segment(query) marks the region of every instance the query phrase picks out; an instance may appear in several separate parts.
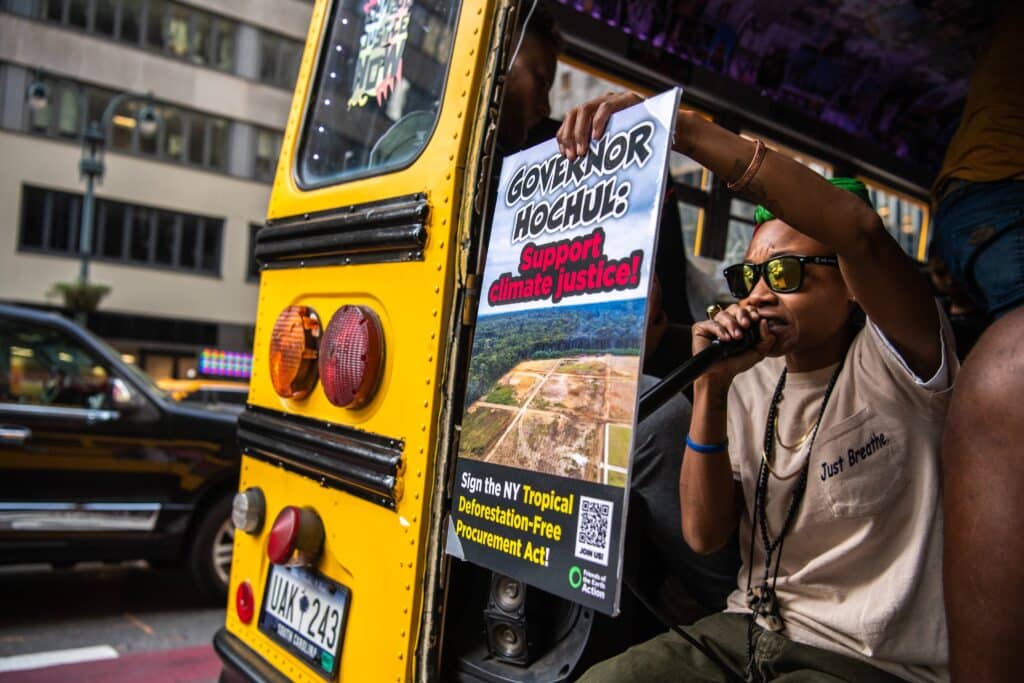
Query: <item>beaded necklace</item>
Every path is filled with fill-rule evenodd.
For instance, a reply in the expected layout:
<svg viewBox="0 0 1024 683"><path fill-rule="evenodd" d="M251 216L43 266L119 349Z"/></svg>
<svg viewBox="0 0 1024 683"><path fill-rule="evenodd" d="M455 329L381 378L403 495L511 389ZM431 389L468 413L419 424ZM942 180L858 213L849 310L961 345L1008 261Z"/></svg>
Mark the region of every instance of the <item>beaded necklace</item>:
<svg viewBox="0 0 1024 683"><path fill-rule="evenodd" d="M775 589L784 541L802 501L806 488L809 465L815 441L827 405L843 366L844 356L833 373L826 388L817 417L810 435L808 451L793 492L783 525L777 536L772 538L768 530L766 509L767 491L771 468L769 464L774 454L774 426L778 417L778 405L781 400L787 377L787 368L783 369L774 391L768 413L763 440L763 452L755 492L748 564L747 603L751 611L748 625L746 678L753 681L754 650L753 643L754 629L758 616L764 616L766 625L773 632L782 631L784 627L775 596ZM759 535L765 553L765 571L760 585L753 588L753 555L755 540Z"/></svg>

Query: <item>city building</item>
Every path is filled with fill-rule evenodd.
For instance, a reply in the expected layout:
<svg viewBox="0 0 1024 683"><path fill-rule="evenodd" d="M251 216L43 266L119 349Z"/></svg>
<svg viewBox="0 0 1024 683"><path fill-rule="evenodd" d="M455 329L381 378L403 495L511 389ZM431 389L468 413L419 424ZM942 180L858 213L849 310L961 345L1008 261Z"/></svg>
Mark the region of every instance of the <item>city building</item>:
<svg viewBox="0 0 1024 683"><path fill-rule="evenodd" d="M111 289L87 320L88 326L156 377L182 377L195 366L202 348L249 351L256 308L258 275L251 254L253 233L263 221L312 7L306 0L0 0L0 301L54 309L65 307L54 285L78 280L80 265L79 241L85 184L79 169L87 123L100 120L107 104L120 93L134 95L112 110L106 131L105 171L96 184L89 281ZM157 116L156 131L149 136L138 118L148 93Z"/></svg>

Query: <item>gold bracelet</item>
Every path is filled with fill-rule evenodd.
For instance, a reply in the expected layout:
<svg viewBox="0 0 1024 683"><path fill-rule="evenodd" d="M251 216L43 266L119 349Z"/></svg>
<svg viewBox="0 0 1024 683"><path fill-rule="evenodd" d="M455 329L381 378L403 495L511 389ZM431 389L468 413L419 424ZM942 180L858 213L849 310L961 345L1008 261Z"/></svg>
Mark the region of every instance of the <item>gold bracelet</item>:
<svg viewBox="0 0 1024 683"><path fill-rule="evenodd" d="M739 178L731 182L727 182L728 189L737 193L743 191L759 170L766 156L767 148L761 140L757 139L755 142L755 149L754 154L747 168Z"/></svg>

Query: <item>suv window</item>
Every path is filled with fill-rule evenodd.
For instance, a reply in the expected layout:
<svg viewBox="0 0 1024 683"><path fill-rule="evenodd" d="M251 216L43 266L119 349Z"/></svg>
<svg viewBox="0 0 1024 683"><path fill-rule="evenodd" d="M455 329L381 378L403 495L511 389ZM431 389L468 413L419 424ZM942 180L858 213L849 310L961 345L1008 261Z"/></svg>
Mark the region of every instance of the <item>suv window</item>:
<svg viewBox="0 0 1024 683"><path fill-rule="evenodd" d="M323 45L298 157L298 176L302 186L319 186L402 167L412 162L424 148L435 125L445 85L459 3L451 0L336 0L326 41Z"/></svg>
<svg viewBox="0 0 1024 683"><path fill-rule="evenodd" d="M111 407L109 373L106 367L71 338L61 331L18 321L0 320L0 401L31 405L68 407L88 409L107 409Z"/></svg>

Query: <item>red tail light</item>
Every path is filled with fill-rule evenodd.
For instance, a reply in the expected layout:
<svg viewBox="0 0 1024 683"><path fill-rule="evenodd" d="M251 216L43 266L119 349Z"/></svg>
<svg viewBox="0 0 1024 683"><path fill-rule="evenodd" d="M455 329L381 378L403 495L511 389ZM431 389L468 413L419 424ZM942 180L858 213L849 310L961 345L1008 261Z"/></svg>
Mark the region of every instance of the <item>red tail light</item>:
<svg viewBox="0 0 1024 683"><path fill-rule="evenodd" d="M249 581L242 581L238 586L236 593L236 609L239 619L245 624L251 623L254 613L254 596L252 587Z"/></svg>
<svg viewBox="0 0 1024 683"><path fill-rule="evenodd" d="M322 522L316 512L309 508L299 508L292 505L282 509L275 520L268 537L267 553L271 562L280 565L307 565L312 563L318 558L323 546L324 538L324 530Z"/></svg>
<svg viewBox="0 0 1024 683"><path fill-rule="evenodd" d="M336 406L354 409L364 406L371 400L378 386L384 360L384 343L382 327L376 314L366 306L347 305L340 308L331 319L324 333L319 354L319 371L324 391L330 402Z"/></svg>
<svg viewBox="0 0 1024 683"><path fill-rule="evenodd" d="M321 331L320 322L314 310L306 306L289 306L280 313L275 323L270 344L270 370L272 383L276 392L283 398L300 399L308 395L312 389L317 379L317 347Z"/></svg>

